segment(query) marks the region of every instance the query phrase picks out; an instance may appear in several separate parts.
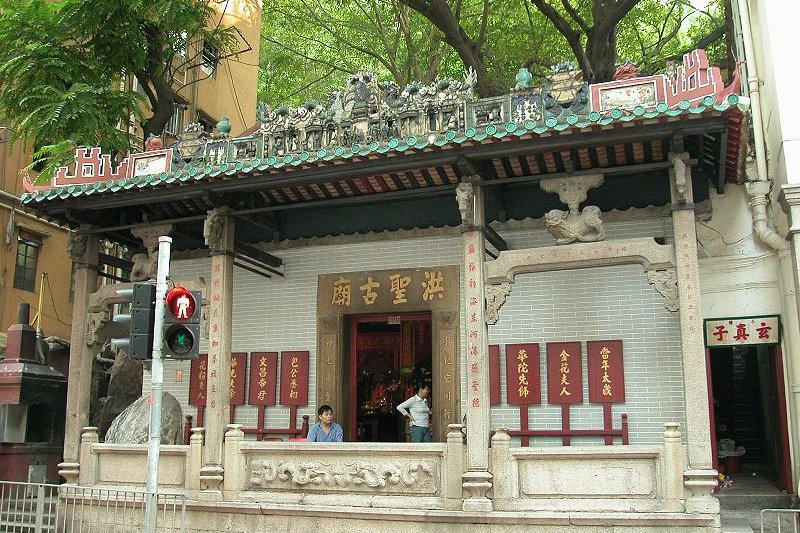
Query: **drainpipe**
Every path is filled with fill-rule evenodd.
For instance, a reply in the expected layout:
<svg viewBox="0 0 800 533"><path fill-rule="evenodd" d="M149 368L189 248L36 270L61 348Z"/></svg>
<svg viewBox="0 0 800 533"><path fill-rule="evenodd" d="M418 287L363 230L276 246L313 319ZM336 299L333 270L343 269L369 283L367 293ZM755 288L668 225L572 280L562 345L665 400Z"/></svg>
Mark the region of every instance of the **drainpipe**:
<svg viewBox="0 0 800 533"><path fill-rule="evenodd" d="M747 85L750 98L757 175L755 180L745 182L745 187L750 197L749 204L751 208L754 232L761 242L780 252L789 248L787 241L776 232L769 222L767 210L769 203L767 196L771 192L772 183L768 176L762 115L759 96L760 86L758 71L754 50L749 13L749 0L743 0L742 5L737 2L741 26L745 60L747 68Z"/></svg>

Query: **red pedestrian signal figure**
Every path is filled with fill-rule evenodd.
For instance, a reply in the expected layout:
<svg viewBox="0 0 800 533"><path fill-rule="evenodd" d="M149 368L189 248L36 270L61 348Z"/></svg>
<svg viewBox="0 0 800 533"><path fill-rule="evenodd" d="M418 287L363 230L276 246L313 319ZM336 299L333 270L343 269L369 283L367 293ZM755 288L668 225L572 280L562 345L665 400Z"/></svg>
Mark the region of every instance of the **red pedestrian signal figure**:
<svg viewBox="0 0 800 533"><path fill-rule="evenodd" d="M198 303L201 299L201 293L197 291L190 291L183 287L175 287L167 293L165 301L166 305L163 354L165 358L184 359L194 359L198 357L200 339L199 335L200 315L200 307Z"/></svg>

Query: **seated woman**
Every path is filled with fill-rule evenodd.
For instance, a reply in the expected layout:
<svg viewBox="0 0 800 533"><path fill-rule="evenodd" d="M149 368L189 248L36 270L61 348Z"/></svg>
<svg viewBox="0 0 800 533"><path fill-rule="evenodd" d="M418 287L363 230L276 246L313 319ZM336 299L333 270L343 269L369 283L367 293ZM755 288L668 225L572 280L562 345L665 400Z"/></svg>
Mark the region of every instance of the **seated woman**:
<svg viewBox="0 0 800 533"><path fill-rule="evenodd" d="M327 405L321 405L318 410L318 414L319 422L312 425L308 433L307 442L343 442L343 431L340 425L333 422L333 410L331 406Z"/></svg>

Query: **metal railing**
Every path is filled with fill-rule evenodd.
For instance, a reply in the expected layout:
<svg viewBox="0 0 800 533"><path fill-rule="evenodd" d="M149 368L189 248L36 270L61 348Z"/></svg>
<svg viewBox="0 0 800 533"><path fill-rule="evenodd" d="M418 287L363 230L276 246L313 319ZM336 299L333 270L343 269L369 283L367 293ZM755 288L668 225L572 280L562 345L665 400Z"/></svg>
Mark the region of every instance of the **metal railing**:
<svg viewBox="0 0 800 533"><path fill-rule="evenodd" d="M146 493L142 491L31 483L0 481L0 531L7 533L140 533L144 530ZM162 493L157 495L157 533L185 533L185 496L180 494Z"/></svg>
<svg viewBox="0 0 800 533"><path fill-rule="evenodd" d="M760 533L798 533L800 530L800 509L763 509L760 513Z"/></svg>

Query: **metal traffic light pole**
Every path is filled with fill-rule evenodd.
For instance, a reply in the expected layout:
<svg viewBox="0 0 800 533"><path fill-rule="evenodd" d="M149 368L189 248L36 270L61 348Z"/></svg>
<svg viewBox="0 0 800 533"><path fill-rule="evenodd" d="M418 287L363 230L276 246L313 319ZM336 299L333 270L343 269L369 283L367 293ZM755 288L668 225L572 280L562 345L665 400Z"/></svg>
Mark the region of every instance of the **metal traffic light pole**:
<svg viewBox="0 0 800 533"><path fill-rule="evenodd" d="M161 419L163 384L163 364L162 355L165 297L167 290L167 279L169 275L171 243L172 239L167 236L160 236L159 241L158 258L154 315L154 335L151 372L151 410L149 428L148 455L148 463L145 510L145 533L155 533L157 524L158 498L158 477L161 437Z"/></svg>

